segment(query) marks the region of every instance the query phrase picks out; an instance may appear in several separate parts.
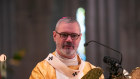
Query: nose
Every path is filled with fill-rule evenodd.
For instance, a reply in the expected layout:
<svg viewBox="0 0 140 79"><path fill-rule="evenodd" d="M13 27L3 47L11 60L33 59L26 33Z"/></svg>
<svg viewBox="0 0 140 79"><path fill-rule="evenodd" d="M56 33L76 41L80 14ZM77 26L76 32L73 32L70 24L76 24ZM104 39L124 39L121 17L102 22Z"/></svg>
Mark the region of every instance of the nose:
<svg viewBox="0 0 140 79"><path fill-rule="evenodd" d="M66 40L68 42L72 42L72 39L70 35L69 34Z"/></svg>

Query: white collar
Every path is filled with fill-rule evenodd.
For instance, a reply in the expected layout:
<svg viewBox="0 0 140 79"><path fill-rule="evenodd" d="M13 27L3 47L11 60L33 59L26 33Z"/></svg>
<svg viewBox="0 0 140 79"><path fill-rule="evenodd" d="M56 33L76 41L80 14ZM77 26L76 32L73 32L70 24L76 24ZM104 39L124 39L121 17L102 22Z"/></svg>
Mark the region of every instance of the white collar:
<svg viewBox="0 0 140 79"><path fill-rule="evenodd" d="M55 54L58 59L62 62L68 66L71 66L78 65L78 62L77 55L73 58L71 59L65 58L61 56L56 52Z"/></svg>
<svg viewBox="0 0 140 79"><path fill-rule="evenodd" d="M70 78L78 79L82 77L83 75L83 71L85 63L82 59L81 62L81 63L78 70L71 69L68 67L61 61L55 56L53 54L49 54L47 58L45 60L49 62L56 70Z"/></svg>

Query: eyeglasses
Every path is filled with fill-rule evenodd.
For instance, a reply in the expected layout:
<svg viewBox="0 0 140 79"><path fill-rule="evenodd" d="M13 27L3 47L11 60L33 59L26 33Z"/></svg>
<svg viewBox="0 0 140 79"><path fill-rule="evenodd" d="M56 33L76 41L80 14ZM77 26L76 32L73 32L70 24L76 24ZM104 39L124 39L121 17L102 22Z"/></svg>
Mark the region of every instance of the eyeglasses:
<svg viewBox="0 0 140 79"><path fill-rule="evenodd" d="M71 39L73 40L77 40L79 38L80 34L72 33L71 34L67 33L64 32L60 33L56 31L54 31L58 34L59 34L62 39L66 40L70 34Z"/></svg>

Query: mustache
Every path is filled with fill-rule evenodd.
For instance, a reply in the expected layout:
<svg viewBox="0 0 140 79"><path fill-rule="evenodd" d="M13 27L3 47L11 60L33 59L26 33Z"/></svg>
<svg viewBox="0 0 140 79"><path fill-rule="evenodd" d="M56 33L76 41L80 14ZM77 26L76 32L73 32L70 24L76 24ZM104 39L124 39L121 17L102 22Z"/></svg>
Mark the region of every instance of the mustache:
<svg viewBox="0 0 140 79"><path fill-rule="evenodd" d="M74 49L74 45L70 42L66 42L63 44L63 48L65 46L72 46Z"/></svg>

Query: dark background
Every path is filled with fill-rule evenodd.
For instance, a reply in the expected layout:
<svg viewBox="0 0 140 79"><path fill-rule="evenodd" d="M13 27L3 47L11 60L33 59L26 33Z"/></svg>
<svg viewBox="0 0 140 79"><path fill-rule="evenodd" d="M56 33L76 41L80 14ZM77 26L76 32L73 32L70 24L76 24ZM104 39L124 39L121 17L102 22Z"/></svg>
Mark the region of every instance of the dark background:
<svg viewBox="0 0 140 79"><path fill-rule="evenodd" d="M0 54L3 53L7 55L7 79L28 79L32 70L37 63L38 62L46 58L47 55L55 50L55 43L53 42L52 31L54 30L56 22L63 16L75 16L76 11L79 7L83 7L86 11L86 41L95 40L99 42L107 45L113 48L122 52L123 56L122 66L128 71L131 72L135 68L140 66L140 52L139 54L140 48L140 0L0 0ZM90 44L86 49L87 60L94 65L102 67L106 72L108 72L106 68L107 66L103 61L103 56L110 56L115 58L120 59L120 55L118 53L114 52L96 44ZM13 64L10 59L18 60L18 64ZM25 55L18 55L18 57L14 54L21 53L22 50ZM105 72L106 77L109 75Z"/></svg>

